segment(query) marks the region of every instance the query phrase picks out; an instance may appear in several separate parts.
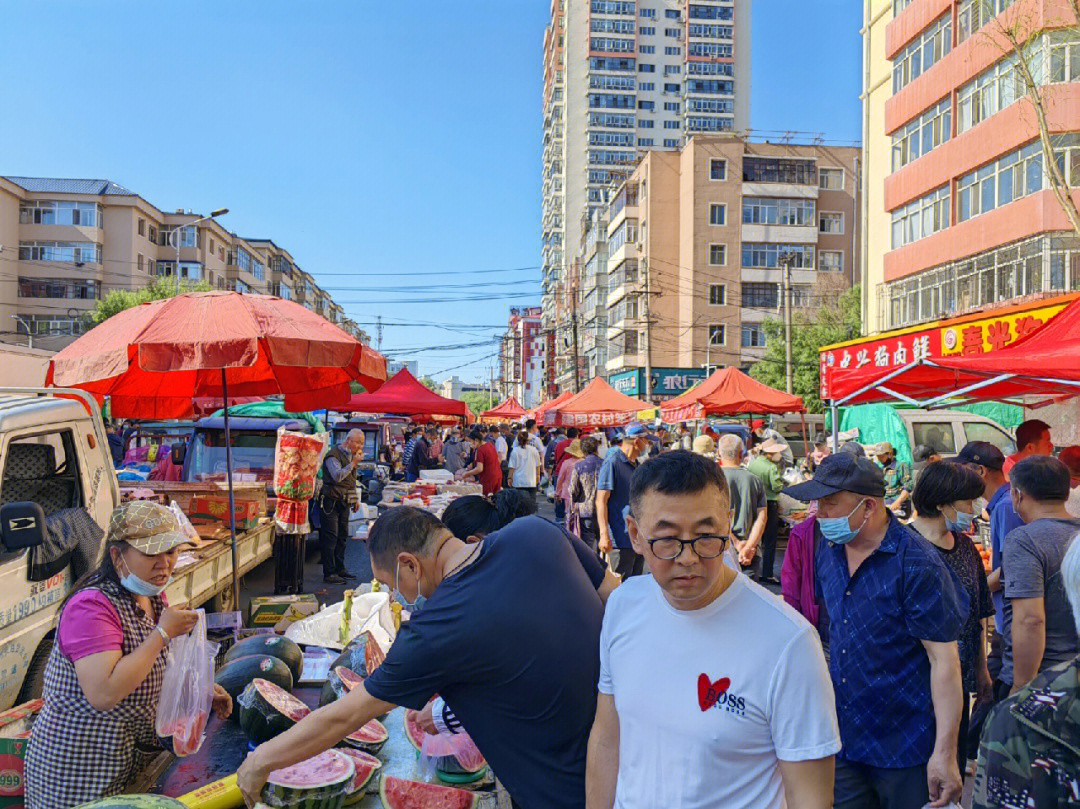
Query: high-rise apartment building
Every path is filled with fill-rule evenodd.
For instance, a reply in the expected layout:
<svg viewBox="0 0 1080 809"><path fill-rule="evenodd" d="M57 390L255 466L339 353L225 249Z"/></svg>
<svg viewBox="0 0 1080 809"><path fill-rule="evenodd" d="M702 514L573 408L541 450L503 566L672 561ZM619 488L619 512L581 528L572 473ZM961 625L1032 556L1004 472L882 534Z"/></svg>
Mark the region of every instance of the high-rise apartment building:
<svg viewBox="0 0 1080 809"><path fill-rule="evenodd" d="M301 303L364 340L368 337L293 261L289 253L267 239L245 239L232 234L214 219L188 225L203 217L189 211L164 212L129 189L106 180L78 180L0 176L0 324L0 330L11 336L5 342L26 343L31 335L36 348L59 350L87 328L86 316L109 291L140 289L156 277L182 278L251 294L275 294ZM305 298L293 293L298 279L305 279Z"/></svg>
<svg viewBox="0 0 1080 809"><path fill-rule="evenodd" d="M644 370L652 367L654 398L676 395L712 368L727 366L746 368L764 356L764 320L782 313L785 261L790 260L793 310L811 317L814 310L836 303L840 294L851 286L859 253L858 190L859 148L808 144L751 143L735 135L698 135L677 152L649 151L604 208L594 211L574 264L581 267L579 306L570 316L577 325L585 379L603 375L628 395L645 395Z"/></svg>
<svg viewBox="0 0 1080 809"><path fill-rule="evenodd" d="M515 397L520 404L527 409L534 408L546 398L544 387L545 355L548 341L541 328L541 307L518 308L514 307L510 311L507 330L502 339L499 376L503 395Z"/></svg>
<svg viewBox="0 0 1080 809"><path fill-rule="evenodd" d="M864 87L865 205L864 328L869 332L906 328L948 316L995 309L1080 288L1080 241L1055 197L1044 162L1034 110L1016 65L1022 58L1043 90L1057 163L1071 189L1080 185L1080 24L1067 0L877 0L867 3L864 24ZM972 351L991 350L1017 337L1008 324L993 342L981 326L967 328L966 345ZM1028 46L1018 55L1001 35L1002 30L1016 30Z"/></svg>
<svg viewBox="0 0 1080 809"><path fill-rule="evenodd" d="M546 365L548 394L558 382L573 378L572 323L565 304L573 259L596 212L608 204L613 188L625 179L646 151L676 151L694 134L743 131L749 126L750 0L553 0L544 49L544 128L542 224L543 328L554 333L555 354ZM578 282L587 274L582 266Z"/></svg>

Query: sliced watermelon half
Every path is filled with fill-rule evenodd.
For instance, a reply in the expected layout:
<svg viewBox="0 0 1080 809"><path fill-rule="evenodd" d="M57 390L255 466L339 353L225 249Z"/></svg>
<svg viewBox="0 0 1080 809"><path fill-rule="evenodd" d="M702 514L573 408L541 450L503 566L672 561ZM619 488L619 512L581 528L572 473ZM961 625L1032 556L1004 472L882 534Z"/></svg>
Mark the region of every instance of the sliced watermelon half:
<svg viewBox="0 0 1080 809"><path fill-rule="evenodd" d="M460 789L419 782L384 775L380 784L380 798L385 809L472 809L477 805L478 797L475 793Z"/></svg>
<svg viewBox="0 0 1080 809"><path fill-rule="evenodd" d="M340 680L346 691L349 692L359 685L363 684L364 680L361 676L349 669L342 666L339 666L333 670Z"/></svg>
<svg viewBox="0 0 1080 809"><path fill-rule="evenodd" d="M376 753L388 739L389 734L385 726L375 718L358 730L345 737L345 743L371 753Z"/></svg>
<svg viewBox="0 0 1080 809"><path fill-rule="evenodd" d="M406 735L410 742L417 751L421 751L423 742L426 732L415 722L410 719L410 711L406 710L403 714L404 727Z"/></svg>
<svg viewBox="0 0 1080 809"><path fill-rule="evenodd" d="M240 706L240 724L249 739L259 744L287 730L310 713L310 708L293 695L273 683L259 678L254 678L238 699Z"/></svg>
<svg viewBox="0 0 1080 809"><path fill-rule="evenodd" d="M273 807L284 809L301 806L305 809L337 809L341 806L343 799L351 790L355 774L355 766L349 757L337 750L328 750L313 757L286 768L270 772L261 794L263 801Z"/></svg>
<svg viewBox="0 0 1080 809"><path fill-rule="evenodd" d="M350 791L345 800L343 805L352 805L359 802L366 793L365 788L377 770L382 767L382 761L374 756L361 750L345 747L337 750L352 759L355 770L355 774Z"/></svg>

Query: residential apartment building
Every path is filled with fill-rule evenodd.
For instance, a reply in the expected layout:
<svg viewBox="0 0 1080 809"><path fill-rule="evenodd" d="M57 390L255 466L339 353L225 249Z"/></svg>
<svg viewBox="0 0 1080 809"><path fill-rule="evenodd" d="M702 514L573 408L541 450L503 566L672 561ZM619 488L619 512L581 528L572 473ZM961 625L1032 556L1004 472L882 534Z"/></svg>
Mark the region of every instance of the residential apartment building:
<svg viewBox="0 0 1080 809"><path fill-rule="evenodd" d="M36 348L59 350L88 328L86 316L109 291L139 289L158 276L206 282L218 289L233 289L250 294L277 294L292 299L293 278L298 271L288 253L266 239L242 239L213 219L189 225L202 216L187 210L166 213L132 191L108 180L79 180L0 176L0 317L10 342L25 343L32 334ZM327 297L320 313L359 336L363 335ZM319 312L313 285L311 309Z"/></svg>
<svg viewBox="0 0 1080 809"><path fill-rule="evenodd" d="M1080 289L1080 241L1056 199L1042 154L1036 115L1017 67L1021 58L1043 89L1057 163L1070 189L1080 185L1080 23L1067 0L873 0L867 4L864 25L865 262L863 267L865 331L872 332L909 327L949 316L1000 308ZM1020 55L1011 49L1000 32L1015 29L1028 44ZM992 350L985 336L971 341L971 350Z"/></svg>
<svg viewBox="0 0 1080 809"><path fill-rule="evenodd" d="M636 379L647 365L654 369L654 381L671 378L656 398L675 395L713 367L747 367L764 356L764 320L781 314L785 259L790 259L793 309L812 319L814 310L834 304L853 279L859 251L857 211L859 148L840 146L754 143L733 135L694 135L681 151L647 153L607 206L592 219L582 249L583 272L578 316L605 341L603 353L589 342L584 349L588 376L607 375L611 380ZM621 388L632 395L645 394L643 383ZM598 334L606 314L606 335Z"/></svg>
<svg viewBox="0 0 1080 809"><path fill-rule="evenodd" d="M544 134L542 208L543 327L557 333L547 369L548 393L554 392L556 380L572 379L571 359L562 348L573 340L571 315L563 303L574 257L593 214L609 203L611 189L627 177L645 151L678 151L693 134L744 131L749 125L750 38L751 2L743 0L552 0L551 19L544 41Z"/></svg>
<svg viewBox="0 0 1080 809"><path fill-rule="evenodd" d="M535 407L547 398L544 380L546 358L550 332L542 331L541 320L542 311L540 307L516 308L510 310L507 330L503 336L500 357L499 375L502 394L515 397L520 404L527 409Z"/></svg>

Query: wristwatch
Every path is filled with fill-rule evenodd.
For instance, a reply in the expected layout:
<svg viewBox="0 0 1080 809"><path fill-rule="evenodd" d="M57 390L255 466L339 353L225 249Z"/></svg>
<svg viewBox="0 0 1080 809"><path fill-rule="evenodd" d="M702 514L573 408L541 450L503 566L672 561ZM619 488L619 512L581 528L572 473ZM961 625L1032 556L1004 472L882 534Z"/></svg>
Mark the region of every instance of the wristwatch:
<svg viewBox="0 0 1080 809"><path fill-rule="evenodd" d="M172 639L167 632L159 623L155 628L162 638L165 644L168 645Z"/></svg>

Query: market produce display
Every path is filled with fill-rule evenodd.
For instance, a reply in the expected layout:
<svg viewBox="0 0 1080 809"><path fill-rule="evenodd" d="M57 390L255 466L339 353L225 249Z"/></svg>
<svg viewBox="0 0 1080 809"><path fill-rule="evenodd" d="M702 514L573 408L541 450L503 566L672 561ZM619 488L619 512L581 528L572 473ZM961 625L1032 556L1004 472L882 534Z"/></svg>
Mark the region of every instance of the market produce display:
<svg viewBox="0 0 1080 809"><path fill-rule="evenodd" d="M267 680L256 678L241 694L237 701L239 708L240 725L249 739L257 744L264 742L283 732L312 712L305 704L288 692Z"/></svg>
<svg viewBox="0 0 1080 809"><path fill-rule="evenodd" d="M472 809L477 805L478 797L475 793L460 789L419 782L384 775L380 784L380 797L385 809Z"/></svg>
<svg viewBox="0 0 1080 809"><path fill-rule="evenodd" d="M346 807L357 803L364 797L367 785L377 770L383 766L381 760L372 755L361 750L349 748L339 748L338 752L347 755L353 762L355 773L351 788L344 801Z"/></svg>
<svg viewBox="0 0 1080 809"><path fill-rule="evenodd" d="M351 691L358 685L363 683L363 677L344 666L338 666L331 669L326 682L323 687L319 703L320 707L330 704Z"/></svg>
<svg viewBox="0 0 1080 809"><path fill-rule="evenodd" d="M217 672L214 681L228 692L234 702L247 686L256 678L267 680L287 691L291 691L294 685L294 678L288 665L281 659L270 655L255 654L234 658L225 663ZM236 712L232 716L238 716Z"/></svg>
<svg viewBox="0 0 1080 809"><path fill-rule="evenodd" d="M341 667L347 668L357 674L362 678L369 676L385 659L385 654L371 633L366 630L351 641L331 665L331 670Z"/></svg>
<svg viewBox="0 0 1080 809"><path fill-rule="evenodd" d="M345 737L345 742L354 747L373 753L378 752L389 737L386 727L375 718L358 730Z"/></svg>
<svg viewBox="0 0 1080 809"><path fill-rule="evenodd" d="M466 752L460 752L455 755L440 756L435 763L436 768L439 772L454 776L479 774L486 766L486 761L470 739ZM410 720L410 712L406 711L402 714L406 737L418 752L422 752L426 732L415 722Z"/></svg>
<svg viewBox="0 0 1080 809"><path fill-rule="evenodd" d="M75 809L186 809L184 804L175 799L156 794L122 794L82 804Z"/></svg>
<svg viewBox="0 0 1080 809"><path fill-rule="evenodd" d="M283 661L289 668L292 674L294 683L299 682L303 668L303 652L297 644L288 638L274 634L254 635L237 643L227 652L224 663L228 663L238 658L253 655L270 655Z"/></svg>
<svg viewBox="0 0 1080 809"><path fill-rule="evenodd" d="M339 809L353 789L355 769L351 758L337 750L329 750L292 766L270 772L261 794L263 802L276 809Z"/></svg>
<svg viewBox="0 0 1080 809"><path fill-rule="evenodd" d="M426 733L418 724L410 719L410 712L406 710L403 714L403 718L406 736L418 752L421 751L424 737Z"/></svg>

